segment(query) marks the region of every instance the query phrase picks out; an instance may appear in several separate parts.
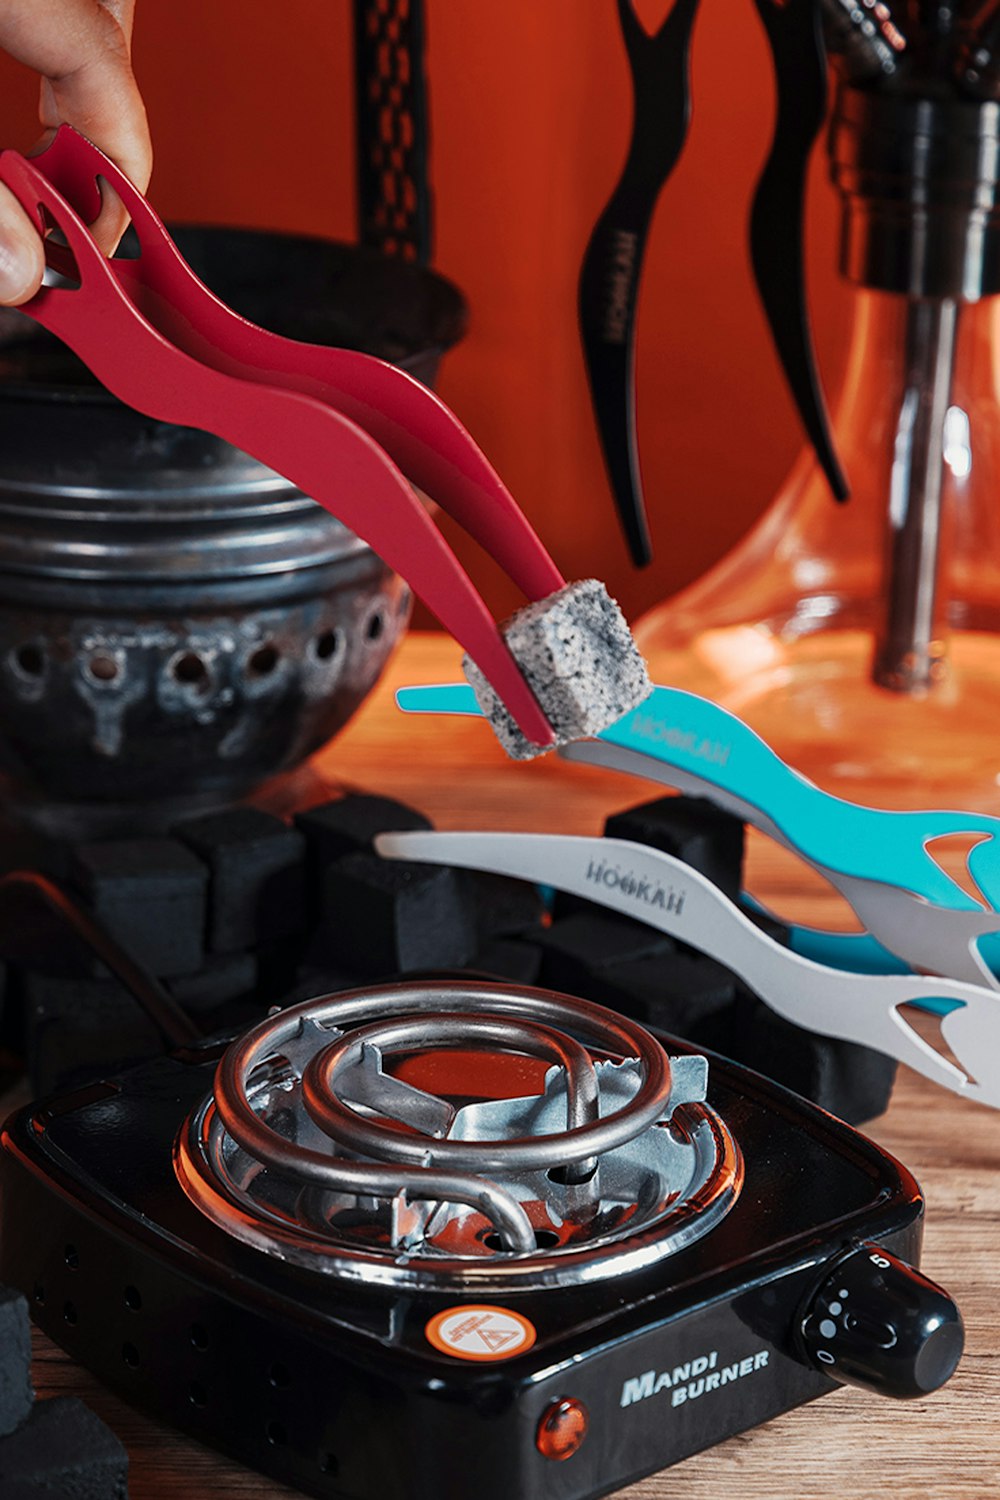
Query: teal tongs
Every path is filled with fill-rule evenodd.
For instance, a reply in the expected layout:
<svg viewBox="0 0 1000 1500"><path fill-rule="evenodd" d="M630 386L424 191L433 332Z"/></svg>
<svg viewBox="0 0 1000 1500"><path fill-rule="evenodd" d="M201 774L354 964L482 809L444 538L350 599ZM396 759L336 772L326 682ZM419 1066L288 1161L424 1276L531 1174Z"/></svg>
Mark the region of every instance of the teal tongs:
<svg viewBox="0 0 1000 1500"><path fill-rule="evenodd" d="M866 934L837 934L802 928L791 930L794 950L838 967L864 972L919 971L1000 989L990 958L1000 954L1000 819L961 811L887 811L860 806L824 792L791 768L736 716L698 696L676 689L656 686L648 698L595 739L573 742L559 752L570 760L606 767L708 798L765 833L816 869L842 894L866 928ZM403 688L396 698L404 712L479 715L472 689L464 684ZM977 900L947 873L934 855L935 841L951 836L980 837L966 855L968 876L980 895Z"/></svg>

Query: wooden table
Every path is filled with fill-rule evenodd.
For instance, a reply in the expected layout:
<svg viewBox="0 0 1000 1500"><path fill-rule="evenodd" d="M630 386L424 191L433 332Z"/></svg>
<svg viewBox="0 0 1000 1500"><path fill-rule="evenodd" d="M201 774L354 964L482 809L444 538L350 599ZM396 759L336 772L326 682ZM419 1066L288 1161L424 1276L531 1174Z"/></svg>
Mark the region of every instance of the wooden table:
<svg viewBox="0 0 1000 1500"><path fill-rule="evenodd" d="M898 1403L846 1388L708 1451L624 1491L630 1500L717 1500L723 1496L755 1500L873 1500L886 1491L901 1500L995 1500L1000 1492L1000 1175L1000 1114L969 1105L902 1069L889 1112L867 1131L913 1170L924 1188L928 1207L923 1267L957 1298L967 1325L966 1353L957 1374L945 1389L926 1400ZM450 640L429 635L410 637L361 715L318 762L325 777L399 798L424 810L440 827L502 827L598 833L606 813L643 798L642 783L549 758L523 766L509 762L482 724L452 720L446 736L430 722L401 719L391 702L397 684L458 678L458 655ZM218 1457L193 1442L136 1414L38 1335L36 1381L40 1395L77 1392L115 1429L130 1450L132 1500L261 1500L293 1493ZM749 885L791 918L832 923L843 915L836 897L779 849L755 837L749 852Z"/></svg>

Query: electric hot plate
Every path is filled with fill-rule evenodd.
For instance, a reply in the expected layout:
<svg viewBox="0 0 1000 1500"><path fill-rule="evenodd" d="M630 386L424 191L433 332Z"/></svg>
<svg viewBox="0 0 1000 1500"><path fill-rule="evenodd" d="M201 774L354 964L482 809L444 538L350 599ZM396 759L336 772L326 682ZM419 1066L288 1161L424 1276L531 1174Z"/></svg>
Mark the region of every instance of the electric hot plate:
<svg viewBox="0 0 1000 1500"><path fill-rule="evenodd" d="M758 1075L585 1002L543 991L443 980L356 990L275 1012L248 1033L155 1060L90 1088L29 1106L7 1123L0 1154L4 1230L0 1278L25 1289L42 1329L128 1399L212 1445L314 1496L364 1500L580 1500L605 1494L849 1381L900 1397L924 1395L947 1380L962 1354L962 1321L952 1300L917 1270L923 1200L909 1172L852 1129Z"/></svg>

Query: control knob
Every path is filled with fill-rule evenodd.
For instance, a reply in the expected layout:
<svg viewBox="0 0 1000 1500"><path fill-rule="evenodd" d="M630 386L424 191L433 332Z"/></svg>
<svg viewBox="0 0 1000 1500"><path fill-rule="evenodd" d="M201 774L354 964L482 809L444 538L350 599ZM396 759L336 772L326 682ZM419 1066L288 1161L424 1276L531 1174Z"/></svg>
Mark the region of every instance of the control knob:
<svg viewBox="0 0 1000 1500"><path fill-rule="evenodd" d="M841 1261L812 1298L801 1322L801 1334L808 1361L838 1382L862 1386L896 1398L917 1398L941 1387L954 1372L963 1351L964 1329L959 1310L947 1293L920 1272L875 1243L865 1243Z"/></svg>

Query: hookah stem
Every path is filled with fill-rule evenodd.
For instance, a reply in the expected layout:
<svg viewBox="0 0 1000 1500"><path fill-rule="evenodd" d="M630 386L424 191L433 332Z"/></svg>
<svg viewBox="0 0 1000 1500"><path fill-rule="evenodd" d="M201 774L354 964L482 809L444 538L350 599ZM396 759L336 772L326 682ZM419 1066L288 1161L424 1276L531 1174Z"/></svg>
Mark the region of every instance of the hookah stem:
<svg viewBox="0 0 1000 1500"><path fill-rule="evenodd" d="M939 590L944 468L944 428L950 401L958 322L958 302L952 298L924 297L906 302L906 382L897 428L891 473L885 611L881 636L876 645L873 675L877 684L894 692L921 694L941 678L945 657L944 605Z"/></svg>

